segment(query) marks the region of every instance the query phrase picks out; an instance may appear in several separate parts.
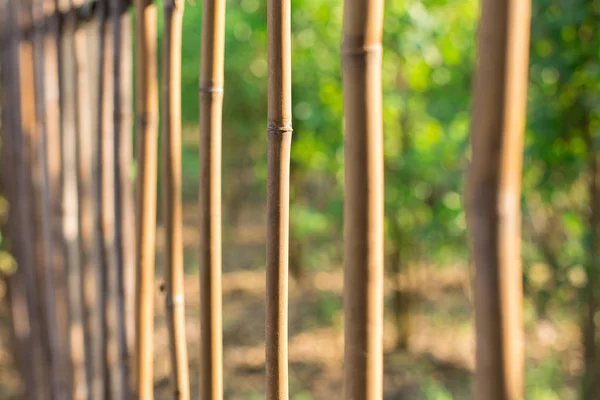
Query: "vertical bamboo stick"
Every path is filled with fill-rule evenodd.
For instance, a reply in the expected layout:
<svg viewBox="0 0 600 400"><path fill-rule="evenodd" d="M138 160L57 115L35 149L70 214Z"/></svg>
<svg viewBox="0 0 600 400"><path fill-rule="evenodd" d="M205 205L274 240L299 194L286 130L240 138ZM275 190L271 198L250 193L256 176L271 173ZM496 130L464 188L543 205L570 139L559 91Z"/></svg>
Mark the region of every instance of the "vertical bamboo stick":
<svg viewBox="0 0 600 400"><path fill-rule="evenodd" d="M476 271L475 286L476 305L475 314L477 336L475 398L490 400L524 399L523 373L524 368L522 312L521 222L520 203L523 143L526 103L530 10L530 0L511 0L503 2L483 0L479 28L478 61L474 91L474 113L472 131L472 159L468 171L467 196L467 211Z"/></svg>
<svg viewBox="0 0 600 400"><path fill-rule="evenodd" d="M164 28L163 41L162 88L163 188L163 199L166 243L165 298L171 358L172 374L175 399L189 400L189 390L189 380L188 361L185 332L184 283L184 276L182 230L181 165L181 57L182 23L184 2L180 0L167 0L164 4Z"/></svg>
<svg viewBox="0 0 600 400"><path fill-rule="evenodd" d="M18 254L22 255L18 261L26 276L28 305L32 335L34 366L33 374L36 382L34 389L35 399L46 399L50 382L48 358L48 343L44 333L42 301L39 290L42 286L36 265L36 255L38 250L36 246L36 234L34 229L32 173L33 164L32 145L36 122L33 62L33 47L31 37L25 37L24 33L32 24L31 11L31 0L23 1L11 0L10 7L12 21L18 18L20 31L18 49L13 50L18 56L18 67L16 71L19 77L19 89L16 94L16 99L20 118L18 130L15 134L17 196L19 200L17 211L17 218L20 225L18 242L22 247Z"/></svg>
<svg viewBox="0 0 600 400"><path fill-rule="evenodd" d="M128 182L127 169L131 153L126 150L131 150L131 129L130 106L126 103L131 102L130 90L124 87L130 85L131 63L126 58L131 56L128 28L128 15L123 16L124 4L123 0L111 0L111 9L113 56L113 128L114 132L113 143L113 183L114 229L114 249L116 309L116 327L118 360L117 364L120 382L118 395L120 399L129 397L129 358L126 327L125 268L125 262L130 260L126 259L124 241L124 222L130 221L124 219L123 211L133 211L125 202L124 194L127 190Z"/></svg>
<svg viewBox="0 0 600 400"><path fill-rule="evenodd" d="M51 383L51 392L53 397L62 398L66 395L66 390L64 378L64 367L61 363L61 341L59 337L57 307L57 291L55 286L56 272L53 258L54 252L54 244L52 240L52 231L51 196L53 189L50 179L50 167L48 152L49 140L49 134L54 136L55 109L53 104L47 110L46 84L53 70L46 75L46 67L51 66L45 62L51 51L47 51L46 46L52 48L46 39L45 12L43 0L34 0L31 9L34 28L33 49L34 79L35 107L37 124L32 149L35 155L33 165L34 185L37 189L36 197L39 209L39 224L38 245L41 251L40 262L41 274L43 278L44 311L46 319L46 330L49 346L49 356Z"/></svg>
<svg viewBox="0 0 600 400"><path fill-rule="evenodd" d="M344 268L345 353L344 394L346 399L365 399L374 400L383 398L383 279L384 269L383 246L383 136L381 79L383 11L384 2L380 0L346 0L344 6L344 34L342 48L345 134L345 147Z"/></svg>
<svg viewBox="0 0 600 400"><path fill-rule="evenodd" d="M269 33L268 46L268 172L267 195L267 235L266 308L266 367L267 399L272 400L288 399L288 273L289 237L289 203L290 159L292 132L291 91L291 2L287 0L269 0L267 7L267 24Z"/></svg>
<svg viewBox="0 0 600 400"><path fill-rule="evenodd" d="M108 191L110 169L106 143L112 127L111 93L112 93L110 61L111 54L108 49L111 43L109 36L108 24L109 8L108 1L104 0L98 4L98 52L99 56L97 82L97 127L96 135L97 155L95 159L94 172L95 183L94 222L95 228L98 234L96 238L99 258L98 271L98 287L99 327L98 335L99 349L98 355L102 360L102 369L100 373L102 377L101 392L100 398L108 399L112 397L112 391L110 347L111 339L110 301L109 270L111 265L110 254L110 229L108 220L111 214L109 201L110 195Z"/></svg>
<svg viewBox="0 0 600 400"><path fill-rule="evenodd" d="M136 278L137 282L136 301L136 362L137 396L141 399L149 399L153 397L153 319L155 240L156 203L157 149L157 120L158 96L156 62L156 6L148 0L135 0L136 24L135 28L136 34L136 102L137 124L136 140L138 144L137 153L138 174L137 179L137 243Z"/></svg>
<svg viewBox="0 0 600 400"><path fill-rule="evenodd" d="M17 262L17 270L7 278L9 304L11 312L11 321L14 343L13 350L20 374L24 382L24 393L27 398L34 399L35 376L34 337L31 324L25 268L18 263L22 260L22 247L19 241L19 233L18 208L19 207L17 173L16 168L17 152L15 136L20 134L19 123L18 60L16 45L18 38L18 32L14 23L10 2L6 0L0 0L0 117L1 183L3 196L9 205L7 218L2 220L2 225L4 236L2 245L8 248Z"/></svg>
<svg viewBox="0 0 600 400"><path fill-rule="evenodd" d="M46 169L49 200L49 217L50 263L54 279L51 283L54 287L55 297L56 333L57 337L58 355L56 364L61 386L59 396L66 396L70 393L72 372L70 358L70 347L69 302L66 263L66 245L63 232L63 164L61 154L62 141L61 136L61 126L62 122L60 90L61 78L59 70L62 50L58 0L41 0L42 17L45 21L44 44L44 78L46 141Z"/></svg>
<svg viewBox="0 0 600 400"><path fill-rule="evenodd" d="M120 102L119 106L120 124L120 135L115 144L118 145L119 169L120 176L121 196L119 205L121 212L121 238L116 238L121 244L121 253L123 269L122 273L124 296L124 315L126 340L125 345L126 354L121 354L130 366L135 344L134 338L135 318L135 247L136 243L135 234L134 187L131 172L133 153L133 63L132 32L132 21L131 16L127 9L131 4L131 0L127 0L122 3L120 46ZM129 367L128 380L131 384L131 367Z"/></svg>
<svg viewBox="0 0 600 400"><path fill-rule="evenodd" d="M93 165L96 154L93 136L93 122L95 106L95 96L92 96L91 78L92 74L88 36L92 24L83 24L77 26L74 36L74 46L75 70L74 74L75 84L75 97L77 128L76 146L77 160L76 170L77 174L79 248L82 272L80 288L83 301L83 317L85 362L88 398L95 398L94 384L101 379L99 368L96 367L98 356L96 351L97 321L98 321L97 290L95 283L97 279L98 252L96 234L94 224L94 180ZM73 0L72 4L74 7L83 5L83 0Z"/></svg>
<svg viewBox="0 0 600 400"><path fill-rule="evenodd" d="M222 132L222 112L224 73L225 15L226 4L225 0L204 0L203 8L200 83L200 273L200 301L201 305L200 320L201 331L200 342L200 400L219 400L223 397L222 354L222 300L221 271L222 254L221 231L221 154Z"/></svg>
<svg viewBox="0 0 600 400"><path fill-rule="evenodd" d="M61 154L63 162L63 169L62 205L64 212L62 227L66 246L66 267L68 278L68 287L70 326L70 350L72 370L71 395L74 400L83 400L88 398L88 393L85 363L86 358L83 323L83 300L81 259L78 247L78 221L79 207L77 191L77 162L76 158L77 124L76 110L77 96L77 87L75 49L74 38L77 22L74 14L68 14L71 6L71 0L59 0L60 13L68 13L61 28L63 33L60 44L59 57L61 116L61 137L62 145Z"/></svg>

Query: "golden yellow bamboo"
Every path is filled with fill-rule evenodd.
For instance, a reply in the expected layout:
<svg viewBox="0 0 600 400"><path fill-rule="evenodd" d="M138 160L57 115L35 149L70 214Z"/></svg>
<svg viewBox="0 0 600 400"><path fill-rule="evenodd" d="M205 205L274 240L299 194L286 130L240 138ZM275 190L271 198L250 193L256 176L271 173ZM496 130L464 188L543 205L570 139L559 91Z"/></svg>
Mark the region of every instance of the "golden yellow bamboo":
<svg viewBox="0 0 600 400"><path fill-rule="evenodd" d="M137 145L137 229L136 234L137 240L136 279L137 283L136 298L136 394L139 400L153 399L153 318L155 242L157 156L157 122L158 96L156 62L156 6L149 0L135 0L136 64L136 103L137 125L136 135Z"/></svg>
<svg viewBox="0 0 600 400"><path fill-rule="evenodd" d="M182 236L181 160L181 57L182 23L184 0L166 0L164 4L164 19L162 81L162 118L163 192L163 200L166 244L165 287L165 302L169 335L174 399L188 400L190 396L188 361L185 331L184 285L183 247Z"/></svg>
<svg viewBox="0 0 600 400"><path fill-rule="evenodd" d="M344 4L344 32L342 48L345 134L344 275L345 349L344 394L346 399L378 400L383 397L383 276L384 272L383 235L384 200L382 94L381 81L383 10L383 0L346 0Z"/></svg>
<svg viewBox="0 0 600 400"><path fill-rule="evenodd" d="M200 84L200 228L200 301L201 305L200 318L201 333L200 340L200 400L220 400L223 395L222 358L222 303L221 270L222 251L221 238L221 168L222 112L224 68L225 18L225 0L203 0L203 9Z"/></svg>
<svg viewBox="0 0 600 400"><path fill-rule="evenodd" d="M267 7L267 22L269 34L268 43L268 138L267 227L266 309L266 395L269 400L285 400L289 399L288 376L288 282L289 238L289 201L290 161L292 130L291 91L291 2L287 0L269 0Z"/></svg>
<svg viewBox="0 0 600 400"><path fill-rule="evenodd" d="M519 400L524 398L524 345L522 311L521 222L520 199L528 66L529 32L531 5L530 0L511 0L503 2L483 0L478 39L478 64L475 77L472 139L472 159L468 171L467 194L467 213L476 272L475 285L475 315L477 336L475 398L479 400Z"/></svg>

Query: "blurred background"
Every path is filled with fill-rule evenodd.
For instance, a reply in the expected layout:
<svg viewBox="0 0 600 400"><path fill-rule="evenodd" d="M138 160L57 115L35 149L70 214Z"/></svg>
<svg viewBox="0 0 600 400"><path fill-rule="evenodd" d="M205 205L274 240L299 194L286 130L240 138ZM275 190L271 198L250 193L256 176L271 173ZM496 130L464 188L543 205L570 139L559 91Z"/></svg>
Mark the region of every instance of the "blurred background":
<svg viewBox="0 0 600 400"><path fill-rule="evenodd" d="M474 67L478 5L477 0L386 0L383 69L385 146L385 217L386 259L385 390L390 399L469 399L474 363L472 272L467 245L463 193L465 171L468 162L472 72ZM526 346L527 400L578 399L583 375L595 364L583 360L598 353L600 314L594 292L599 293L600 241L593 222L600 212L594 179L600 148L600 0L533 0L528 112L522 200ZM293 124L290 260L290 385L293 400L340 399L343 362L342 294L343 133L340 55L342 0L292 0ZM225 399L264 399L264 310L267 59L266 2L258 0L228 0L227 11L223 151L223 259ZM184 19L182 82L184 227L188 338L193 385L197 386L199 329L197 231L198 163L198 84L202 6L200 0L187 0ZM156 399L169 399L169 362L163 300L156 290ZM18 393L20 382L11 366L6 308L2 313L0 359L0 398ZM157 249L157 287L163 270L163 241L159 201ZM162 18L162 1L158 1L160 22Z"/></svg>

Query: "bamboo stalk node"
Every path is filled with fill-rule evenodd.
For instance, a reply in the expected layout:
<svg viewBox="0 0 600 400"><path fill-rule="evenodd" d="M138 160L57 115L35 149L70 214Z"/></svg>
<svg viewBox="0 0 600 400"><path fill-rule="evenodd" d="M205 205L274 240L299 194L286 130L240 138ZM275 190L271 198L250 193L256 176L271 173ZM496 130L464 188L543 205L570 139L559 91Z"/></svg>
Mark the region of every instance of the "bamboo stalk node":
<svg viewBox="0 0 600 400"><path fill-rule="evenodd" d="M170 296L172 295L168 294L165 297L166 307L171 309L176 307L177 306L183 306L184 304L184 296L182 295Z"/></svg>
<svg viewBox="0 0 600 400"><path fill-rule="evenodd" d="M151 113L138 113L137 118L137 122L140 128L142 129L141 134L145 134L146 133L143 129L147 127L152 126L157 123L157 118Z"/></svg>
<svg viewBox="0 0 600 400"><path fill-rule="evenodd" d="M382 51L382 47L381 43L376 43L366 44L362 42L362 37L358 38L359 40L345 39L341 47L342 56L351 56L372 54L381 53Z"/></svg>
<svg viewBox="0 0 600 400"><path fill-rule="evenodd" d="M294 132L293 131L292 126L292 123L288 121L270 121L268 124L267 132L270 133L277 133L281 134Z"/></svg>
<svg viewBox="0 0 600 400"><path fill-rule="evenodd" d="M199 87L199 91L201 94L208 93L221 93L225 92L223 86L218 85L214 85L210 84L212 85L203 86Z"/></svg>
<svg viewBox="0 0 600 400"><path fill-rule="evenodd" d="M165 0L163 8L164 8L165 12L168 12L179 11L183 10L184 2L184 0Z"/></svg>

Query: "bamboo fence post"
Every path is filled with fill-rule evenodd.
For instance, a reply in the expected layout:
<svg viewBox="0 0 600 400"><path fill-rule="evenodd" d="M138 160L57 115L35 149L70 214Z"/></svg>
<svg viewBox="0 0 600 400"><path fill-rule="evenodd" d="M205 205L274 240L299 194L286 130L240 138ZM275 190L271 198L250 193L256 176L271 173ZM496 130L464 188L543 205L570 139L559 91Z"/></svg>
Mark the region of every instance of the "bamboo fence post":
<svg viewBox="0 0 600 400"><path fill-rule="evenodd" d="M79 249L82 272L80 288L83 302L83 313L84 345L86 376L87 396L94 398L95 390L95 382L101 379L97 366L98 356L96 349L98 327L97 286L97 268L99 261L96 234L94 226L94 172L95 144L93 138L93 122L96 97L92 95L91 77L93 76L89 55L90 51L89 33L91 24L87 23L77 26L74 36L73 50L75 61L75 96L77 132L76 143L77 163L76 168L77 176ZM81 6L84 0L72 0L73 7Z"/></svg>
<svg viewBox="0 0 600 400"><path fill-rule="evenodd" d="M109 139L112 129L112 93L111 54L108 49L112 43L109 36L109 5L107 0L102 0L98 5L98 52L99 56L97 80L97 123L96 138L97 153L94 164L95 194L94 210L96 235L99 259L98 269L98 299L97 304L99 308L98 355L101 359L101 380L100 397L106 399L112 398L113 394L112 389L111 347L113 337L111 327L111 288L110 281L112 262L111 255L111 227L108 221L111 217L110 191L110 167L111 162L109 152L113 150Z"/></svg>
<svg viewBox="0 0 600 400"><path fill-rule="evenodd" d="M31 1L23 1L11 0L9 7L11 14L11 21L18 20L19 34L17 49L13 49L13 54L17 55L15 63L19 89L15 94L15 103L20 119L17 131L15 132L17 196L19 200L17 211L17 219L20 225L18 241L21 247L19 265L23 270L25 275L29 314L33 345L34 368L32 372L35 378L34 399L46 399L50 380L48 358L48 341L44 334L43 307L40 291L41 285L36 260L37 251L32 198L33 188L32 176L33 162L32 145L36 122L33 61L33 46L31 37L25 37L25 33L32 24L32 20L30 11Z"/></svg>
<svg viewBox="0 0 600 400"><path fill-rule="evenodd" d="M381 80L383 12L384 0L346 0L344 4L344 32L342 49L345 138L344 274L345 350L344 395L346 399L365 399L374 400L383 398L383 277L384 273L383 234L384 198L382 96Z"/></svg>
<svg viewBox="0 0 600 400"><path fill-rule="evenodd" d="M34 336L31 325L26 276L23 266L19 264L22 259L22 247L19 241L18 200L18 183L16 179L16 171L17 149L15 145L15 136L20 134L18 118L20 112L18 102L19 97L18 88L18 59L15 45L18 36L18 32L14 24L11 6L8 0L0 0L0 78L0 121L1 146L2 192L9 206L8 213L2 221L3 230L5 234L2 245L7 247L17 262L17 270L6 279L8 290L8 296L11 313L11 320L14 343L14 352L20 374L25 384L24 393L27 398L34 398L36 380L35 379Z"/></svg>
<svg viewBox="0 0 600 400"><path fill-rule="evenodd" d="M78 246L78 223L79 207L77 189L77 159L76 155L77 127L77 80L76 76L75 39L77 21L74 14L68 12L71 7L71 0L59 0L57 5L60 12L68 14L60 30L63 34L60 40L59 57L61 120L61 135L62 147L61 152L63 163L62 205L64 212L62 226L66 249L66 265L68 286L70 335L70 360L72 368L71 396L75 400L84 400L88 398L87 375L85 360L86 356L83 323L83 300L81 259Z"/></svg>
<svg viewBox="0 0 600 400"><path fill-rule="evenodd" d="M472 159L468 169L467 194L467 213L476 272L475 283L475 315L477 340L475 390L475 399L498 400L516 400L524 398L524 367L522 309L521 224L520 203L522 164L526 102L530 15L531 5L529 0L511 0L504 2L483 0L479 25L478 64L475 76L472 136Z"/></svg>
<svg viewBox="0 0 600 400"><path fill-rule="evenodd" d="M223 397L222 354L222 302L221 265L222 261L221 204L221 172L222 112L224 73L225 17L226 4L224 0L204 0L203 6L200 83L200 196L200 301L201 305L200 320L201 331L200 342L200 399L205 400L219 400Z"/></svg>
<svg viewBox="0 0 600 400"><path fill-rule="evenodd" d="M269 0L267 6L267 24L269 33L268 46L268 128L267 132L268 152L267 215L267 234L266 309L266 368L267 400L285 400L289 399L288 376L288 270L289 248L289 206L290 160L292 134L291 87L291 2L287 0Z"/></svg>
<svg viewBox="0 0 600 400"><path fill-rule="evenodd" d="M121 3L122 7L120 38L120 70L119 74L120 86L120 102L119 106L120 124L120 134L115 143L118 147L117 156L119 157L118 164L120 187L120 198L119 205L121 213L120 238L115 238L121 246L122 270L124 304L123 308L125 325L125 353L121 354L130 366L135 345L134 337L135 317L135 226L134 189L131 171L133 156L133 70L132 25L131 16L127 9L131 5L131 0L126 0ZM131 367L128 367L128 384L130 385L132 376ZM131 385L127 390L131 393Z"/></svg>
<svg viewBox="0 0 600 400"><path fill-rule="evenodd" d="M55 304L57 347L58 357L56 361L56 365L61 387L59 397L66 396L71 392L72 372L70 357L70 329L69 300L66 257L66 244L63 229L63 161L61 155L62 140L61 135L62 122L60 88L62 83L60 72L62 53L61 30L59 18L58 0L41 0L41 16L45 22L43 38L44 42L44 95L46 140L45 151L45 165L49 202L48 206L49 214L50 265L52 269L55 298Z"/></svg>
<svg viewBox="0 0 600 400"><path fill-rule="evenodd" d="M136 62L136 73L137 155L137 230L136 235L137 241L136 278L137 282L136 299L136 371L137 395L139 399L152 399L153 392L153 318L155 243L156 202L157 150L157 113L158 105L156 37L156 6L148 0L135 0Z"/></svg>
<svg viewBox="0 0 600 400"><path fill-rule="evenodd" d="M168 326L174 396L175 399L188 400L190 396L188 361L185 332L184 275L182 229L181 168L181 58L182 22L184 2L180 0L167 0L164 4L164 19L162 81L162 110L163 200L166 244L165 293L165 302Z"/></svg>
<svg viewBox="0 0 600 400"><path fill-rule="evenodd" d="M129 372L129 349L127 340L125 262L132 260L126 257L124 226L124 222L130 222L124 215L124 211L133 212L132 208L126 204L126 197L128 182L127 169L131 154L131 121L129 104L131 100L130 91L127 87L131 82L131 62L126 58L131 58L129 35L129 18L124 9L124 2L120 0L111 0L112 41L113 49L113 128L114 132L113 143L113 167L114 247L116 310L116 339L118 356L117 360L120 382L119 391L119 398L129 398L130 387Z"/></svg>
<svg viewBox="0 0 600 400"><path fill-rule="evenodd" d="M64 399L66 388L66 383L64 377L65 369L61 362L61 341L59 332L56 281L56 272L53 258L54 254L54 244L52 238L52 218L51 201L54 188L50 176L49 143L49 134L54 138L55 109L53 104L47 104L46 85L52 76L51 51L56 49L52 47L50 40L46 41L45 9L43 0L34 0L31 8L33 27L33 52L36 125L32 149L34 153L33 161L34 188L39 210L38 228L39 266L43 284L44 308L48 341L51 384L50 389L53 397ZM50 71L46 72L48 66Z"/></svg>

